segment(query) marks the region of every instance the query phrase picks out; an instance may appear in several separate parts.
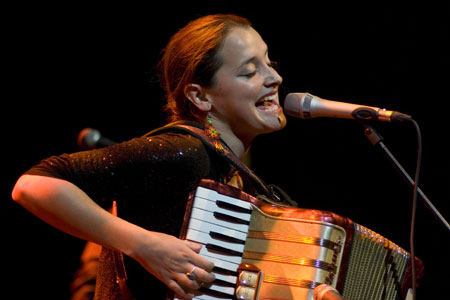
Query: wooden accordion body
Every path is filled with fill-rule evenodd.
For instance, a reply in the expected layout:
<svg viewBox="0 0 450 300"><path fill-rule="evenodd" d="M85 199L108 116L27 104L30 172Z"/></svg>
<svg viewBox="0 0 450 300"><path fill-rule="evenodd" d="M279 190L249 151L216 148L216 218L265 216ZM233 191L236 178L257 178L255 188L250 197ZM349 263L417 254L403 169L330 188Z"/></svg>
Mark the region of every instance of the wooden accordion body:
<svg viewBox="0 0 450 300"><path fill-rule="evenodd" d="M180 237L204 244L199 254L215 262L216 281L200 290L200 294L193 299L206 300L231 299L289 300L313 299L313 291L316 286L324 283L335 287L346 300L377 299L404 299L405 287L401 285L405 280L410 257L407 252L392 242L367 228L353 222L349 219L330 212L271 205L232 187L209 180L202 180L188 202L182 230Z"/></svg>

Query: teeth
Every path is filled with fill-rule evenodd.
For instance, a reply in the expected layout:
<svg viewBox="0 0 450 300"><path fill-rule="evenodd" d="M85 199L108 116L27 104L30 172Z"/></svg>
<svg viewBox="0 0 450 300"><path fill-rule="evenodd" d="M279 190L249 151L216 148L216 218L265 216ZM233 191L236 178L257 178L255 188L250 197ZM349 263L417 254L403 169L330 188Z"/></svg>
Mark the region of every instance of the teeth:
<svg viewBox="0 0 450 300"><path fill-rule="evenodd" d="M267 96L265 97L261 100L259 101L272 101L276 99L277 95L275 94L273 95Z"/></svg>
<svg viewBox="0 0 450 300"><path fill-rule="evenodd" d="M269 113L272 112L273 112L279 109L279 105L277 103L277 94L272 94L274 95L267 96L259 100L256 105L259 109Z"/></svg>
<svg viewBox="0 0 450 300"><path fill-rule="evenodd" d="M278 106L277 105L273 105L268 108L264 110L267 112L271 112L274 111L278 109Z"/></svg>

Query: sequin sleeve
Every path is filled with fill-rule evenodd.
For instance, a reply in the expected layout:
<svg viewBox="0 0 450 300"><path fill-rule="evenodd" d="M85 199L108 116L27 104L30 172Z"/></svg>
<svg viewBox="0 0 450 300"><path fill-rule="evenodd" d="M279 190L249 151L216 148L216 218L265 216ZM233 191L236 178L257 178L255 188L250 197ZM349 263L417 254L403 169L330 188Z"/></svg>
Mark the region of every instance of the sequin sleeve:
<svg viewBox="0 0 450 300"><path fill-rule="evenodd" d="M107 206L110 202L104 199L112 199L124 202L149 202L156 198L170 203L169 199L185 196L199 180L208 174L209 166L208 154L201 141L189 135L172 133L168 133L155 136L138 138L112 146L100 149L50 157L28 171L27 174L44 175L67 180L75 184L103 206Z"/></svg>

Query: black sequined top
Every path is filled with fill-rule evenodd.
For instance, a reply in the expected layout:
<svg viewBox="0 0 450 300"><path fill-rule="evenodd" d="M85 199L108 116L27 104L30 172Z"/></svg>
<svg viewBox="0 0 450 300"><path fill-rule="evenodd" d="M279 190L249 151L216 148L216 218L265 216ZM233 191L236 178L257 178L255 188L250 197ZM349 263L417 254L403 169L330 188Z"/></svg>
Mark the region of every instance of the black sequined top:
<svg viewBox="0 0 450 300"><path fill-rule="evenodd" d="M157 135L138 138L105 148L51 157L30 169L27 174L50 176L70 181L84 191L93 199L104 208L109 208L113 200L117 200L118 215L122 218L149 230L156 231L178 236L183 218L187 197L201 178L208 178L222 182L231 170L231 166L219 155L205 145L198 139L188 134L170 132ZM167 289L163 284L153 277L131 258L125 257L125 262L129 286L135 299L164 299ZM111 295L116 292L110 287L100 291L106 299L118 299L117 295Z"/></svg>

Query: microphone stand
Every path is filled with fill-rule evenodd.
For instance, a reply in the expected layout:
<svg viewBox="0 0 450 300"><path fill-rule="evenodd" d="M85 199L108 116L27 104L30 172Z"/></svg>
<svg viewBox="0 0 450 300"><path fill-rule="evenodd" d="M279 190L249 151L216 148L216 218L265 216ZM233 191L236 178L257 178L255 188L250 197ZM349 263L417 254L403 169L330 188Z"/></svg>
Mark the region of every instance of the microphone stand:
<svg viewBox="0 0 450 300"><path fill-rule="evenodd" d="M396 159L383 142L381 137L375 130L372 126L367 124L363 124L365 134L368 139L373 146L379 146L383 151L385 155L394 167L412 189L414 185L414 181ZM450 226L449 224L418 186L417 191L419 197L431 211L432 213L443 226L450 232Z"/></svg>

